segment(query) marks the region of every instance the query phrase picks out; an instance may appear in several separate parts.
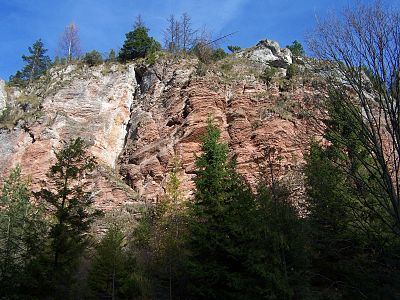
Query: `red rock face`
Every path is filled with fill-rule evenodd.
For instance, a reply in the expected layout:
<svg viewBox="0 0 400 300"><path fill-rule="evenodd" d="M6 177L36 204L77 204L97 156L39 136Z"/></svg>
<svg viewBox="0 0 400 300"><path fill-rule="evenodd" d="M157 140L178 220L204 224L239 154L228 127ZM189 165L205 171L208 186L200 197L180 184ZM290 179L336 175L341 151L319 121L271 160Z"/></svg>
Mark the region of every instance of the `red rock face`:
<svg viewBox="0 0 400 300"><path fill-rule="evenodd" d="M324 99L324 95L314 89L311 84L298 79L282 83L276 82L268 86L255 79L220 83L217 76L212 73L202 77L195 76L189 61L185 64L173 67L181 69L170 68L166 78L152 77L149 72L148 77L153 79L149 91L141 96L132 114L131 126L127 143L119 161L120 172L128 183L145 198L155 202L162 196L166 182L166 177L172 165L173 157L177 156L181 160L182 170L181 177L183 190L189 197L193 190L194 186L192 181L195 169L195 154L199 155L201 136L206 132L207 120L210 116L222 132L221 137L229 146L231 154L237 160L237 169L254 189L260 180L271 181L271 165L274 178L281 178L295 171L301 170L310 139L321 136L314 119L309 116L313 114L318 115L318 103ZM189 75L185 77L177 78L176 74L178 70ZM155 72L163 73L156 66Z"/></svg>
<svg viewBox="0 0 400 300"><path fill-rule="evenodd" d="M119 176L113 175L116 159L123 148L126 131L126 126L130 117L130 107L133 100L136 83L133 68L127 66L125 70L116 70L103 74L99 71L104 71L103 66L98 69L77 69L74 65L62 70L52 70L53 84L60 84L53 94L47 91L42 103L41 118L35 122L18 126L13 130L0 132L0 172L4 177L17 163L21 166L22 174L30 179L34 191L47 184L48 179L46 175L55 160L55 153L61 146L61 141L79 137L83 138L89 146L88 151L97 158L99 166L93 175L93 183L92 187L96 198L96 206L105 210L109 210L119 205L136 201L137 195L120 180ZM43 89L46 85L38 87Z"/></svg>
<svg viewBox="0 0 400 300"><path fill-rule="evenodd" d="M51 96L45 98L43 104L43 118L23 129L0 133L0 173L5 174L17 163L21 164L24 174L31 177L35 190L46 184L46 174L54 159L54 151L59 148L61 140L80 136L90 144L89 152L97 157L100 165L94 177L93 187L96 192L96 206L105 210L140 201L156 202L162 197L173 162L174 157L179 158L182 166L180 177L184 194L190 196L194 190L195 154L199 155L201 138L206 130L207 120L210 116L221 131L221 139L229 145L230 153L237 161L237 168L253 189L261 179L269 183L274 178L289 176L301 169L309 142L315 136L321 136L310 115L318 116L318 104L326 97L309 82L299 77L289 81L279 77L268 86L258 79L257 74L226 79L217 65L204 76L198 76L196 70L198 63L195 59L172 60L164 59L151 68L118 65L112 66L111 71L102 66L84 73L65 73L66 79L53 79L62 83Z"/></svg>

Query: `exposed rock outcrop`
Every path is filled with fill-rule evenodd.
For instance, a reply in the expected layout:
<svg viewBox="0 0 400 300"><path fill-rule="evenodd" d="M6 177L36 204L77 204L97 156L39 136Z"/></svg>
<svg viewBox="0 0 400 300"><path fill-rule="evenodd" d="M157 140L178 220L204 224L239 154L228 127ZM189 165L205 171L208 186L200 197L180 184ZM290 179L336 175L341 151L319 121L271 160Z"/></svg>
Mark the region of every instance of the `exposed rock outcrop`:
<svg viewBox="0 0 400 300"><path fill-rule="evenodd" d="M319 133L315 131L312 115L318 114L318 106L325 96L314 83L309 75L295 79L277 78L267 85L258 79L265 64L283 69L292 63L290 51L271 41L262 41L253 48L239 53L242 66L237 65L234 56L209 68L205 75L198 72L198 61L194 58L179 59L165 57L158 60L154 66L109 64L91 68L73 65L66 68L56 68L50 71L52 79L31 92L44 98L41 104L41 117L34 122L26 122L12 130L0 132L0 172L4 174L17 163L21 164L25 174L31 176L35 189L45 183L47 169L54 160L54 150L60 146L60 141L79 136L85 139L90 145L89 151L96 156L101 165L95 175L96 205L106 210L139 200L157 201L163 195L167 178L175 155L180 159L182 166L180 177L183 190L188 196L193 189L193 180L195 169L195 153L199 154L201 136L205 133L208 117L211 116L222 131L222 139L229 144L232 156L236 158L238 170L253 188L261 180L271 181L271 175L280 178L297 173L304 161L303 156L311 137Z"/></svg>
<svg viewBox="0 0 400 300"><path fill-rule="evenodd" d="M304 162L303 155L307 150L310 139L317 134L312 114L318 113L319 103L326 97L314 88L311 81L277 79L272 85L268 86L253 77L238 80L224 81L219 70L212 70L204 77L197 76L194 68L195 62L185 61L178 64L167 65L157 64L152 71L163 76L154 76L150 87L145 94L141 95L133 110L128 140L119 163L120 171L127 183L145 197L154 201L163 194L167 176L174 154L181 160L183 171L181 175L183 190L189 194L193 187L193 179L195 168L195 153L199 154L200 137L205 133L208 117L211 116L222 131L222 138L229 144L231 155L236 158L238 170L254 188L260 179L270 181L270 174L266 174L267 178L263 178L263 171L272 164L274 175L279 178L289 173L297 172Z"/></svg>
<svg viewBox="0 0 400 300"><path fill-rule="evenodd" d="M78 137L82 137L90 146L89 151L97 157L98 162L109 170L113 170L117 159L124 146L131 109L137 84L133 65L119 66L122 70L108 69L106 65L92 69L84 68L74 70L75 66L52 70L52 81L48 86L44 87L42 93L47 94L42 103L41 116L36 122L20 126L10 131L5 131L0 134L0 140L6 141L0 144L0 152L2 156L0 167L0 172L4 174L13 166L20 164L24 173L32 178L33 187L38 188L45 183L48 169L55 159L53 152L61 146L60 141ZM117 186L113 180L109 180L108 172L102 172L98 170L94 177L98 204L105 209L122 203L129 202L133 194Z"/></svg>
<svg viewBox="0 0 400 300"><path fill-rule="evenodd" d="M273 67L285 69L292 63L292 54L290 50L286 48L281 48L277 42L270 40L262 40L255 46L251 48L240 51L237 55L240 57L244 57L261 64Z"/></svg>

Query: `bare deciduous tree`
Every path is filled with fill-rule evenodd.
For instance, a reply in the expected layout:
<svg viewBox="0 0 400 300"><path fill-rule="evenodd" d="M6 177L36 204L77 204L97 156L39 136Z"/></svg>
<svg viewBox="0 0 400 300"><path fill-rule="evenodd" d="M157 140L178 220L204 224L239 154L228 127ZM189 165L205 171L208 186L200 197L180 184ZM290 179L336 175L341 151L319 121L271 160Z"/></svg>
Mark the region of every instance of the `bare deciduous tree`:
<svg viewBox="0 0 400 300"><path fill-rule="evenodd" d="M77 26L76 27L75 23L70 23L65 29L60 39L59 48L60 54L65 57L66 57L68 62L70 62L73 58L78 57L81 53L80 42L80 38L79 38Z"/></svg>
<svg viewBox="0 0 400 300"><path fill-rule="evenodd" d="M341 17L333 17L324 21L319 21L315 31L309 38L309 45L312 50L330 69L330 75L329 81L336 94L340 93L341 105L357 124L361 132L358 138L371 159L366 160L359 157L358 161L362 164L363 175L359 173L351 174L355 180L364 186L379 206L377 211L366 198L362 204L365 209L372 209L396 234L400 236L400 15L398 11L385 8L379 1L369 6L360 6L353 10L346 9ZM378 178L378 187L370 184L370 178ZM356 156L361 155L355 151ZM352 145L342 145L347 147Z"/></svg>
<svg viewBox="0 0 400 300"><path fill-rule="evenodd" d="M192 48L195 38L196 33L197 31L192 29L190 16L186 13L183 13L181 17L181 26L182 49L186 51Z"/></svg>
<svg viewBox="0 0 400 300"><path fill-rule="evenodd" d="M177 53L180 49L181 35L181 26L180 22L176 19L174 15L173 14L167 19L168 25L164 32L165 48L169 51L173 53Z"/></svg>
<svg viewBox="0 0 400 300"><path fill-rule="evenodd" d="M197 30L192 29L191 18L187 13L183 13L179 21L173 14L167 19L168 25L164 33L165 48L169 51L175 53L183 50L184 51L190 50L193 46L197 38L196 36Z"/></svg>

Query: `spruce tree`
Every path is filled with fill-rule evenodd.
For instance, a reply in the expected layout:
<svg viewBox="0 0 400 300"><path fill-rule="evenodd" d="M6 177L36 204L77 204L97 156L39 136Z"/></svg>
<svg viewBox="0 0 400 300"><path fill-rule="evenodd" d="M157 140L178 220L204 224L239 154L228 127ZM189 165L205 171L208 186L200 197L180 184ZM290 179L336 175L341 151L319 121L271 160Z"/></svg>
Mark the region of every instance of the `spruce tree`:
<svg viewBox="0 0 400 300"><path fill-rule="evenodd" d="M51 167L48 175L49 181L49 186L42 189L34 195L47 205L53 217L49 235L51 242L50 250L51 250L52 271L54 282L57 288L67 288L70 277L74 271L79 258L81 257L89 241L89 229L96 216L100 214L98 211L91 208L93 201L92 192L87 189L88 180L84 178L92 172L96 163L94 157L87 154L85 143L81 138L70 140L67 144L65 141L62 149L56 152L56 163Z"/></svg>
<svg viewBox="0 0 400 300"><path fill-rule="evenodd" d="M29 83L37 79L44 74L51 64L51 60L48 56L44 54L48 51L44 47L44 45L41 39L39 39L30 47L28 49L30 55L23 55L22 58L26 64L22 71L22 79L26 80Z"/></svg>
<svg viewBox="0 0 400 300"><path fill-rule="evenodd" d="M309 299L308 273L307 272L309 266L308 241L308 230L305 220L301 218L295 206L289 202L289 197L290 193L286 186L278 181L273 183L272 187L261 184L255 197L256 205L252 230L254 237L251 244L248 245L248 266L250 275L254 280L252 286L255 299Z"/></svg>
<svg viewBox="0 0 400 300"><path fill-rule="evenodd" d="M355 120L357 114L348 111L341 101L342 93L331 92L328 107L330 118L327 122L325 137L330 143L324 146L313 143L307 158L306 173L309 202L309 217L312 239L312 284L324 300L343 298L349 299L378 298L395 299L400 289L397 283L400 275L398 250L399 240L395 231L391 229L396 227L386 210L382 207L382 203L388 200L382 185L384 179L379 173L365 169L372 166L373 158L365 146L362 126Z"/></svg>
<svg viewBox="0 0 400 300"><path fill-rule="evenodd" d="M90 298L97 299L119 299L124 298L122 294L122 286L127 276L127 258L123 248L124 236L120 229L115 226L113 226L108 229L106 234L97 246L88 279L90 290Z"/></svg>
<svg viewBox="0 0 400 300"><path fill-rule="evenodd" d="M148 54L152 53L161 49L161 45L153 38L148 36L148 30L145 26L140 26L131 31L126 34L126 39L122 48L119 53L119 61L125 62L137 58L144 57Z"/></svg>
<svg viewBox="0 0 400 300"><path fill-rule="evenodd" d="M228 159L228 150L227 145L219 142L220 132L209 120L206 134L201 142L202 155L196 158L196 176L195 180L196 188L194 203L191 207L188 240L188 245L190 253L188 259L188 271L190 275L189 294L194 299L250 299L251 278L247 277L246 260L247 245L251 239L251 223L254 204L250 191L235 171L235 164Z"/></svg>

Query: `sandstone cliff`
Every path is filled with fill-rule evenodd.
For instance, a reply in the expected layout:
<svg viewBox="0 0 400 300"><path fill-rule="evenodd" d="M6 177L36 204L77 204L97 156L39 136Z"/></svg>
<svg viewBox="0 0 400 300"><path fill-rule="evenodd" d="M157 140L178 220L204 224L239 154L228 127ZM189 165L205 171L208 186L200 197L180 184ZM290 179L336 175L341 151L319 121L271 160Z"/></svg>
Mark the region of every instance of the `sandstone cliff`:
<svg viewBox="0 0 400 300"><path fill-rule="evenodd" d="M301 189L301 169L304 153L311 138L319 134L316 130L314 117L318 115L318 105L325 97L317 77L305 66L298 66L300 74L288 79L284 77L293 60L289 51L270 41L262 41L255 47L208 66L202 64L196 58L162 55L152 67L137 61L126 65L108 63L92 68L76 65L52 68L48 77L26 93L15 92L8 94L8 105L23 107L27 96L41 99L36 107L25 109L31 118L27 121L22 117L12 129L0 131L0 173L4 174L17 163L21 164L24 174L31 176L34 187L38 188L46 179L45 175L54 158L54 150L60 146L60 141L79 136L85 139L90 145L90 152L96 156L100 164L95 177L96 205L106 210L128 203L135 203L140 200L157 201L163 193L173 157L178 157L182 165L181 179L183 183L182 189L188 196L193 187L195 153L199 153L200 138L205 131L207 119L210 115L222 131L222 137L229 145L232 155L236 158L239 171L253 187L260 179L270 181L271 174L277 178L292 176L297 178L298 182L294 189ZM281 70L273 80L266 82L261 79L265 68L275 67ZM29 110L35 110L33 117Z"/></svg>

